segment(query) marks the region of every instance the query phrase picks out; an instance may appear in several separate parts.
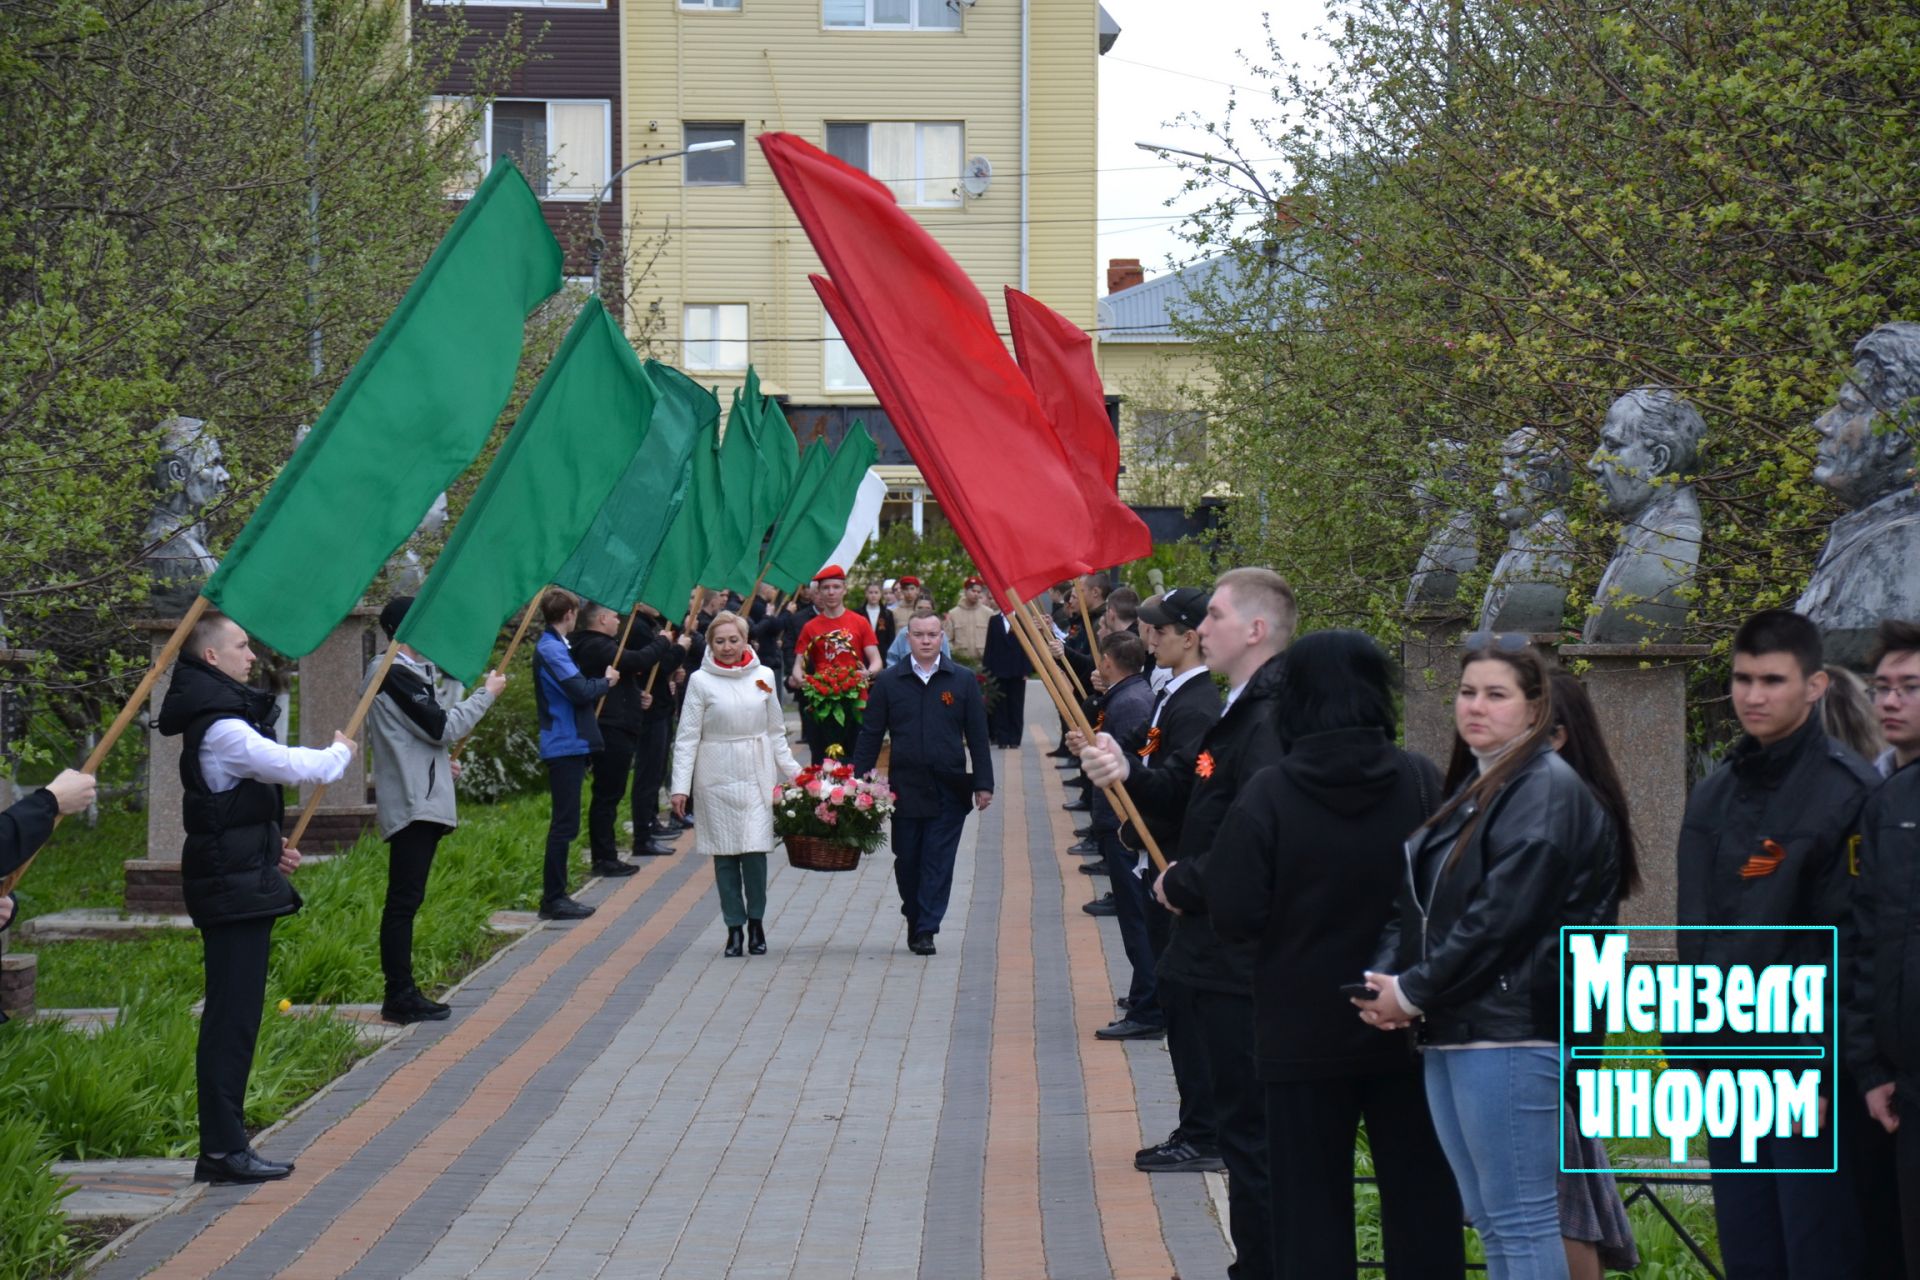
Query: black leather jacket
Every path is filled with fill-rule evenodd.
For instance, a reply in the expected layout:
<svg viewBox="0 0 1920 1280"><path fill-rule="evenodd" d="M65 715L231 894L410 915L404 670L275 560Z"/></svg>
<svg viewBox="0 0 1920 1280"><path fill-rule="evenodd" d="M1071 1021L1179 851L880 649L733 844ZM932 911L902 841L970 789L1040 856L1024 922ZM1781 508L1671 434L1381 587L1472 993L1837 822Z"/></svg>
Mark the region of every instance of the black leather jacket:
<svg viewBox="0 0 1920 1280"><path fill-rule="evenodd" d="M1545 746L1496 794L1453 868L1444 868L1461 832L1477 811L1470 803L1407 840L1407 879L1399 895L1398 914L1383 934L1374 970L1399 974L1402 996L1423 1011L1422 1041L1436 1045L1559 1039L1561 926L1603 924L1617 918L1619 867L1616 840L1609 819L1586 785L1557 753Z"/></svg>
<svg viewBox="0 0 1920 1280"><path fill-rule="evenodd" d="M1861 823L1864 839L1860 853L1860 872L1853 884L1854 913L1859 933L1859 951L1846 1021L1847 1049L1858 1087L1864 1092L1897 1077L1920 1073L1920 762L1897 771L1868 802Z"/></svg>

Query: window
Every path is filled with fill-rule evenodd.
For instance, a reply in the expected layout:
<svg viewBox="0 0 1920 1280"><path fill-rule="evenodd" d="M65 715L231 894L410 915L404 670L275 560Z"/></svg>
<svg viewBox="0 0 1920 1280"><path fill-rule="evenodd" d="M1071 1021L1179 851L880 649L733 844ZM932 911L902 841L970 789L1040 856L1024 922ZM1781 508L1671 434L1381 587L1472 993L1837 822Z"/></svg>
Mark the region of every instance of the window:
<svg viewBox="0 0 1920 1280"><path fill-rule="evenodd" d="M825 337L824 347L825 351L824 386L827 391L871 391L868 379L855 360L848 346L831 317L823 314Z"/></svg>
<svg viewBox="0 0 1920 1280"><path fill-rule="evenodd" d="M960 0L823 0L823 19L825 27L851 29L929 30L934 29L957 30L961 27Z"/></svg>
<svg viewBox="0 0 1920 1280"><path fill-rule="evenodd" d="M684 9L709 10L725 10L738 11L741 7L741 0L680 0L680 7Z"/></svg>
<svg viewBox="0 0 1920 1280"><path fill-rule="evenodd" d="M1197 410L1158 410L1140 409L1135 414L1136 459L1141 465L1198 464L1206 459L1206 416Z"/></svg>
<svg viewBox="0 0 1920 1280"><path fill-rule="evenodd" d="M963 131L959 122L878 122L874 123L829 123L826 128L829 153L885 183L903 206L956 206L962 203L959 184L962 173Z"/></svg>
<svg viewBox="0 0 1920 1280"><path fill-rule="evenodd" d="M453 194L470 193L499 156L510 156L541 199L590 201L605 185L610 168L610 104L603 100L583 101L497 100L472 119L474 172ZM435 98L429 105L430 128L459 128L472 106L465 98Z"/></svg>
<svg viewBox="0 0 1920 1280"><path fill-rule="evenodd" d="M437 138L449 133L464 133L469 154L469 162L464 171L450 181L446 191L447 196L456 197L471 193L484 177L487 165L487 150L485 142L485 111L475 112L471 99L453 97L436 97L429 100L428 125L430 134Z"/></svg>
<svg viewBox="0 0 1920 1280"><path fill-rule="evenodd" d="M684 307L684 328L683 359L686 369L706 371L744 371L748 365L748 307L744 304L690 304Z"/></svg>
<svg viewBox="0 0 1920 1280"><path fill-rule="evenodd" d="M684 184L690 186L725 185L745 185L745 131L743 123L687 123L683 124L683 147L691 147L699 143L731 141L734 145L729 149L691 154L684 157Z"/></svg>

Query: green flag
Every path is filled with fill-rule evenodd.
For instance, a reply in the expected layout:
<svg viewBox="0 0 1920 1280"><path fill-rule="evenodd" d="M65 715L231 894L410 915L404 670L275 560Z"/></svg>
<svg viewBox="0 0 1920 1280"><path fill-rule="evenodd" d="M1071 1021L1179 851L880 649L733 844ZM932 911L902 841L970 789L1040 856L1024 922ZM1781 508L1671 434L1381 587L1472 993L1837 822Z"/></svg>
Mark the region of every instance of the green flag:
<svg viewBox="0 0 1920 1280"><path fill-rule="evenodd" d="M738 566L750 542L758 543L759 532L754 529L757 495L761 487L762 458L758 438L760 404L757 374L749 367L745 389L735 395L719 450L719 464L724 501L717 522L709 527L710 545L698 582L709 589L747 591L752 585L751 577L744 583L737 582Z"/></svg>
<svg viewBox="0 0 1920 1280"><path fill-rule="evenodd" d="M469 465L486 441L510 395L523 343L525 317L560 287L562 254L528 185L509 160L501 159L487 176L388 320L322 412L202 592L262 642L293 658L312 652L355 604L442 491Z"/></svg>
<svg viewBox="0 0 1920 1280"><path fill-rule="evenodd" d="M709 410L694 448L690 477L683 504L668 531L639 592L639 599L671 621L679 621L688 611L691 593L697 585L711 545L709 525L719 521L724 503L719 465L718 402L708 393Z"/></svg>
<svg viewBox="0 0 1920 1280"><path fill-rule="evenodd" d="M433 567L394 639L418 649L456 679L472 685L484 668L503 619L528 601L562 566L648 434L656 396L652 384L623 333L595 297L584 306Z"/></svg>
<svg viewBox="0 0 1920 1280"><path fill-rule="evenodd" d="M712 394L678 371L650 360L646 368L658 397L645 444L636 452L566 564L552 576L555 584L622 612L631 607L686 496L696 442L705 443L717 419L719 407Z"/></svg>
<svg viewBox="0 0 1920 1280"><path fill-rule="evenodd" d="M784 528L807 507L825 476L834 451L822 438L801 453L798 471L786 502L778 516L774 531L764 551L766 558L755 570L757 577L778 548Z"/></svg>
<svg viewBox="0 0 1920 1280"><path fill-rule="evenodd" d="M764 546L769 529L788 508L799 472L798 442L781 409L771 398L760 401L757 436L760 452L760 467L756 479L754 509L747 543L738 562L720 585L745 595L752 590L762 566Z"/></svg>
<svg viewBox="0 0 1920 1280"><path fill-rule="evenodd" d="M861 483L877 453L876 446L862 423L856 421L844 436L813 493L798 501L776 536L766 580L787 591L807 582L821 568L841 539Z"/></svg>

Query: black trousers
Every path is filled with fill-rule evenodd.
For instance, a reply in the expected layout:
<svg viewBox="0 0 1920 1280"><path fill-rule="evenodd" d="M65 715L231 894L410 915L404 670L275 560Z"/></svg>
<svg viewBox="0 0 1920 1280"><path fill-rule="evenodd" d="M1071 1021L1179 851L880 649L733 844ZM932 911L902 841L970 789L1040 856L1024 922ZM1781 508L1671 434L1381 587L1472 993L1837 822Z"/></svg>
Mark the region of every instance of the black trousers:
<svg viewBox="0 0 1920 1280"><path fill-rule="evenodd" d="M1461 1280L1465 1269L1461 1199L1433 1126L1420 1067L1390 1074L1265 1084L1267 1150L1271 1158L1269 1209L1274 1276L1294 1280L1355 1276L1358 1258L1355 1234L1354 1148L1358 1125L1364 1117L1381 1200L1381 1218L1387 1275L1396 1279Z"/></svg>
<svg viewBox="0 0 1920 1280"><path fill-rule="evenodd" d="M550 902L568 893L568 859L572 843L579 834L581 822L581 792L590 757L580 755L547 760L551 806L550 824L546 844L543 870L542 905Z"/></svg>
<svg viewBox="0 0 1920 1280"><path fill-rule="evenodd" d="M1218 1123L1217 1142L1228 1173L1230 1230L1237 1258L1227 1273L1236 1280L1266 1280L1273 1275L1269 1215L1270 1189L1264 1091L1256 1073L1252 996L1198 988L1191 995L1205 1043Z"/></svg>
<svg viewBox="0 0 1920 1280"><path fill-rule="evenodd" d="M1903 1075L1898 1078L1895 1093L1896 1104L1903 1099L1915 1119L1904 1121L1892 1137L1894 1142L1899 1210L1908 1276L1913 1280L1920 1280L1920 1075ZM1869 1122L1878 1128L1878 1123L1869 1118Z"/></svg>
<svg viewBox="0 0 1920 1280"><path fill-rule="evenodd" d="M659 820L660 794L668 775L671 754L672 722L669 717L643 717L636 740L632 795L632 809L636 846L645 838L645 826Z"/></svg>
<svg viewBox="0 0 1920 1280"><path fill-rule="evenodd" d="M995 678L1001 696L989 717L989 735L994 744L1016 749L1022 741L1024 727L1024 707L1028 682L1023 678Z"/></svg>
<svg viewBox="0 0 1920 1280"><path fill-rule="evenodd" d="M1168 1028L1167 1043L1178 1094L1178 1135L1197 1145L1216 1146L1218 1128L1211 1073L1209 1069L1206 1042L1193 1001L1194 991L1176 980L1156 974L1156 998ZM1146 921L1152 951L1157 960L1164 952L1170 936L1171 914L1148 891Z"/></svg>
<svg viewBox="0 0 1920 1280"><path fill-rule="evenodd" d="M452 829L443 824L418 820L396 831L389 840L388 884L379 931L379 951L386 992L389 998L413 989L412 950L414 920L424 900L427 882L438 843Z"/></svg>
<svg viewBox="0 0 1920 1280"><path fill-rule="evenodd" d="M1122 845L1115 830L1099 830L1096 823L1097 833L1112 888L1116 921L1131 971L1127 1017L1133 1021L1152 1026L1164 1025L1166 1020L1156 996L1156 954L1149 936L1146 919L1147 903L1150 892L1144 881L1133 872L1137 857Z"/></svg>
<svg viewBox="0 0 1920 1280"><path fill-rule="evenodd" d="M205 1003L200 1021L196 1058L196 1075L201 1153L226 1155L247 1148L244 1104L265 998L273 918L206 926L202 931L205 978Z"/></svg>
<svg viewBox="0 0 1920 1280"><path fill-rule="evenodd" d="M892 820L891 848L895 858L895 876L909 933L938 933L948 907L958 844L971 806L970 793L958 793L940 787L935 814L924 816L907 816L896 813Z"/></svg>
<svg viewBox="0 0 1920 1280"><path fill-rule="evenodd" d="M850 763L861 726L861 716L849 712L841 723L815 718L808 720L806 741L810 750L812 763L818 764L827 759L827 748L836 744L842 748L844 759Z"/></svg>
<svg viewBox="0 0 1920 1280"><path fill-rule="evenodd" d="M592 781L587 820L591 857L596 862L617 860L618 852L615 829L618 807L625 794L627 785L636 757L637 737L623 729L602 724L601 729L604 745L603 750L591 756ZM644 843L645 835L640 829L640 819L636 816L635 844Z"/></svg>

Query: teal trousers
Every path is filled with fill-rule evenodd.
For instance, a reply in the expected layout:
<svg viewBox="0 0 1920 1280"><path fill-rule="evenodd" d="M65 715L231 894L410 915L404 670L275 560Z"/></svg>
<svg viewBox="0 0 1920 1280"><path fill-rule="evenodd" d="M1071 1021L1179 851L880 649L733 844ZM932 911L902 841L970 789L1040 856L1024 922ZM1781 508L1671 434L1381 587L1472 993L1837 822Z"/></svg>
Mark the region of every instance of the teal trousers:
<svg viewBox="0 0 1920 1280"><path fill-rule="evenodd" d="M744 926L748 920L764 920L765 914L767 871L767 854L763 852L713 856L716 882L725 924L735 928Z"/></svg>

